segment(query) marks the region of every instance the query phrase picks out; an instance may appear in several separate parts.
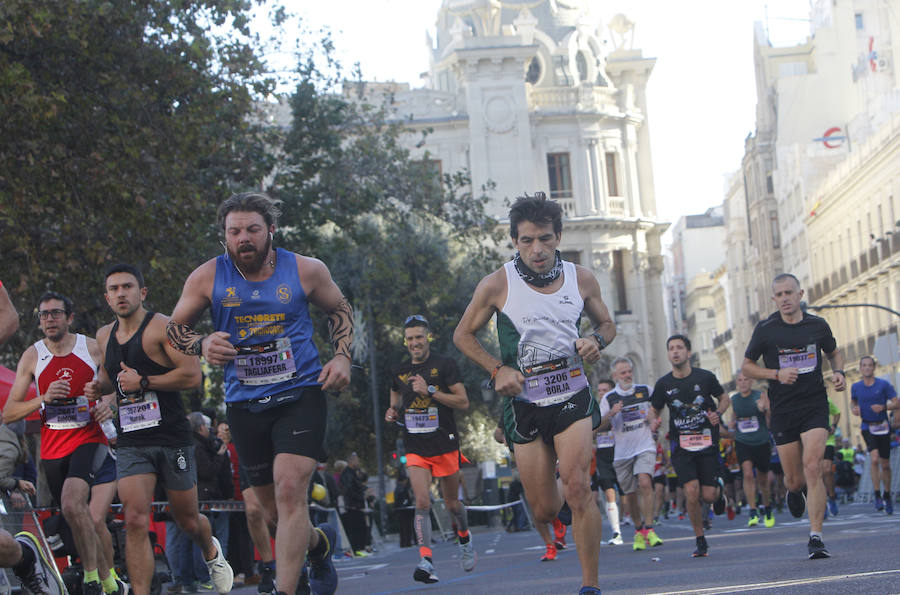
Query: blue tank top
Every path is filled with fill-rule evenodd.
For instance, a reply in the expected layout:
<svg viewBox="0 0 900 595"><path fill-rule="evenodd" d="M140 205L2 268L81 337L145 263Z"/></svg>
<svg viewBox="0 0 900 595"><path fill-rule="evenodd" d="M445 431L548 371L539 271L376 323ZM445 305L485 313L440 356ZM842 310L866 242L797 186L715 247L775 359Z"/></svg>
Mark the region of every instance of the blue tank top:
<svg viewBox="0 0 900 595"><path fill-rule="evenodd" d="M225 365L225 384L226 402L238 402L273 395L296 387L317 386L317 379L321 371L318 351L313 340L313 329L306 296L299 279L296 257L293 253L279 248L276 252L276 269L268 280L258 282L246 281L236 269L232 260L224 254L217 257L211 309L215 330L230 333L229 339L238 351L237 358Z"/></svg>

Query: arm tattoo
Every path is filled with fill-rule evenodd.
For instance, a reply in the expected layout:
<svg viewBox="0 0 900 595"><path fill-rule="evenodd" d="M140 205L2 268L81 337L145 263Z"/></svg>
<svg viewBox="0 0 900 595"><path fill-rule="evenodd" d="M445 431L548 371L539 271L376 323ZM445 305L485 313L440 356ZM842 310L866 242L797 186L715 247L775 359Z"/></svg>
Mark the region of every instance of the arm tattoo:
<svg viewBox="0 0 900 595"><path fill-rule="evenodd" d="M328 325L331 342L336 355L343 355L352 361L352 357L350 351L353 338L353 312L352 307L345 297L341 297L340 301L328 315Z"/></svg>
<svg viewBox="0 0 900 595"><path fill-rule="evenodd" d="M196 355L198 356L202 354L202 340L207 336L196 332L190 326L183 324L179 324L171 320L167 324L166 333L169 344L175 349L187 355Z"/></svg>

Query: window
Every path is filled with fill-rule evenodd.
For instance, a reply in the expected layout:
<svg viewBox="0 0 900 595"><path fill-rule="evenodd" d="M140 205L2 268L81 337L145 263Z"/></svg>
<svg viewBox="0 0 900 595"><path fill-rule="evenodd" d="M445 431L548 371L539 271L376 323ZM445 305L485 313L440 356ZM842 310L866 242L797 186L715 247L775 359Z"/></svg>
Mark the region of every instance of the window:
<svg viewBox="0 0 900 595"><path fill-rule="evenodd" d="M547 157L548 172L550 191L550 199L570 198L573 196L572 189L570 159L569 153L549 153Z"/></svg>
<svg viewBox="0 0 900 595"><path fill-rule="evenodd" d="M608 196L620 196L618 184L618 179L616 163L616 152L606 152L605 157L607 178L608 192Z"/></svg>
<svg viewBox="0 0 900 595"><path fill-rule="evenodd" d="M616 291L617 303L616 313L629 314L625 281L625 271L624 264L625 250L615 250L613 253L613 271L615 287Z"/></svg>
<svg viewBox="0 0 900 595"><path fill-rule="evenodd" d="M864 25L863 14L861 13L855 13L854 17L855 21L855 26L856 30L862 30L864 29Z"/></svg>
<svg viewBox="0 0 900 595"><path fill-rule="evenodd" d="M588 73L587 61L585 57L584 52L578 52L576 56L576 66L579 78L579 82L586 82Z"/></svg>
<svg viewBox="0 0 900 595"><path fill-rule="evenodd" d="M536 84L539 80L541 76L541 66L537 56L531 60L527 71L525 79L527 83Z"/></svg>
<svg viewBox="0 0 900 595"><path fill-rule="evenodd" d="M581 264L581 251L561 251L561 259L571 262L575 264Z"/></svg>
<svg viewBox="0 0 900 595"><path fill-rule="evenodd" d="M774 191L773 178L771 173L768 173L766 177L766 189L768 194L770 194L774 193Z"/></svg>

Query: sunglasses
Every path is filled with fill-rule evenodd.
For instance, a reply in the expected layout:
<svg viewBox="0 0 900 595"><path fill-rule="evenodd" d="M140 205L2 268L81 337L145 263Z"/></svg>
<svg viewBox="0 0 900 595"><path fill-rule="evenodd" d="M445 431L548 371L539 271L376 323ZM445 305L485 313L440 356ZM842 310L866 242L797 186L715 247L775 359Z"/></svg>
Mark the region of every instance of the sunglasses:
<svg viewBox="0 0 900 595"><path fill-rule="evenodd" d="M416 314L417 315L412 315L406 318L403 325L408 325L412 322L418 322L423 323L426 327L429 324L427 320L424 316Z"/></svg>

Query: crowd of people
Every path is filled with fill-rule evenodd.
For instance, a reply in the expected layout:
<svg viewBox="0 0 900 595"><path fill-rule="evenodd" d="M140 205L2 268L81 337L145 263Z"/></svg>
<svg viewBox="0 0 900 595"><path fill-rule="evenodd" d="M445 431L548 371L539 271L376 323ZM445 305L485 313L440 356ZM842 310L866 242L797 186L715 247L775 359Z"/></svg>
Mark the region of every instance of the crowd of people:
<svg viewBox="0 0 900 595"><path fill-rule="evenodd" d="M144 307L149 289L137 267L119 263L105 271L103 292L115 319L91 337L71 332L75 306L65 294L48 290L36 303L41 338L21 355L0 430L0 452L10 455L0 487L32 495L35 489L14 424L38 411L41 419L40 456L50 496L71 529L86 594L148 595L154 575L154 553L148 531L153 501L167 500L166 546L174 579L169 592L231 591L237 574L264 594L335 593L338 582L333 556L340 552L338 514L352 553L371 550L371 496L355 452L329 470L323 448L327 412L326 393L346 388L350 375L354 311L321 261L273 246L279 202L257 192L230 196L217 210L225 250L190 273L171 318ZM561 258L562 209L538 193L516 199L509 212L510 237L517 255L479 282L452 338L461 353L490 375L490 387L504 398L495 437L512 448L516 464L515 492L526 501L544 548L543 561L553 562L571 524L581 569L581 594L599 593L602 509L611 528L608 544L624 545L623 525L634 524L633 550L665 546L658 524L659 515L687 513L695 536L694 558L708 557L709 514L733 516L746 506L749 526L774 526L773 509L785 504L795 518L809 514L808 559L829 558L822 531L825 514L838 514L838 495L854 490L859 456L835 442L840 410L828 401L822 365L828 359L832 388L851 391L852 414L860 417L877 509L892 514L889 411L900 407L892 385L875 377L876 360L868 355L859 362L862 379L847 388L843 358L826 320L801 310L802 287L794 275L780 274L771 282L775 312L756 326L731 396L713 373L693 365L690 338L676 333L664 344L671 370L653 383L636 382L634 362L625 356L612 359L610 379L591 382L588 373L617 335L614 323L591 271ZM409 358L393 367L386 422L401 425L407 458L396 492L404 542L418 547L412 580L430 584L439 582L431 537L432 487L436 480L452 523L462 569L471 572L478 562L465 502L459 497L463 456L455 416L470 404L456 360L431 351L432 331L427 317L412 313L401 325ZM33 534L0 532L0 564L13 570L30 594L63 592L61 577ZM195 389L202 381L200 358L224 369L225 411L185 411L180 392ZM107 514L116 497L124 507L126 581L116 574ZM315 342L310 303L326 315L332 356L324 364ZM0 344L16 331L20 319L0 284ZM500 356L479 341L479 331L495 319ZM205 335L194 328L208 309L214 331ZM524 528L524 508L515 508L513 527ZM243 501L243 512L231 511L230 500ZM36 383L37 398L27 399L30 383Z"/></svg>

